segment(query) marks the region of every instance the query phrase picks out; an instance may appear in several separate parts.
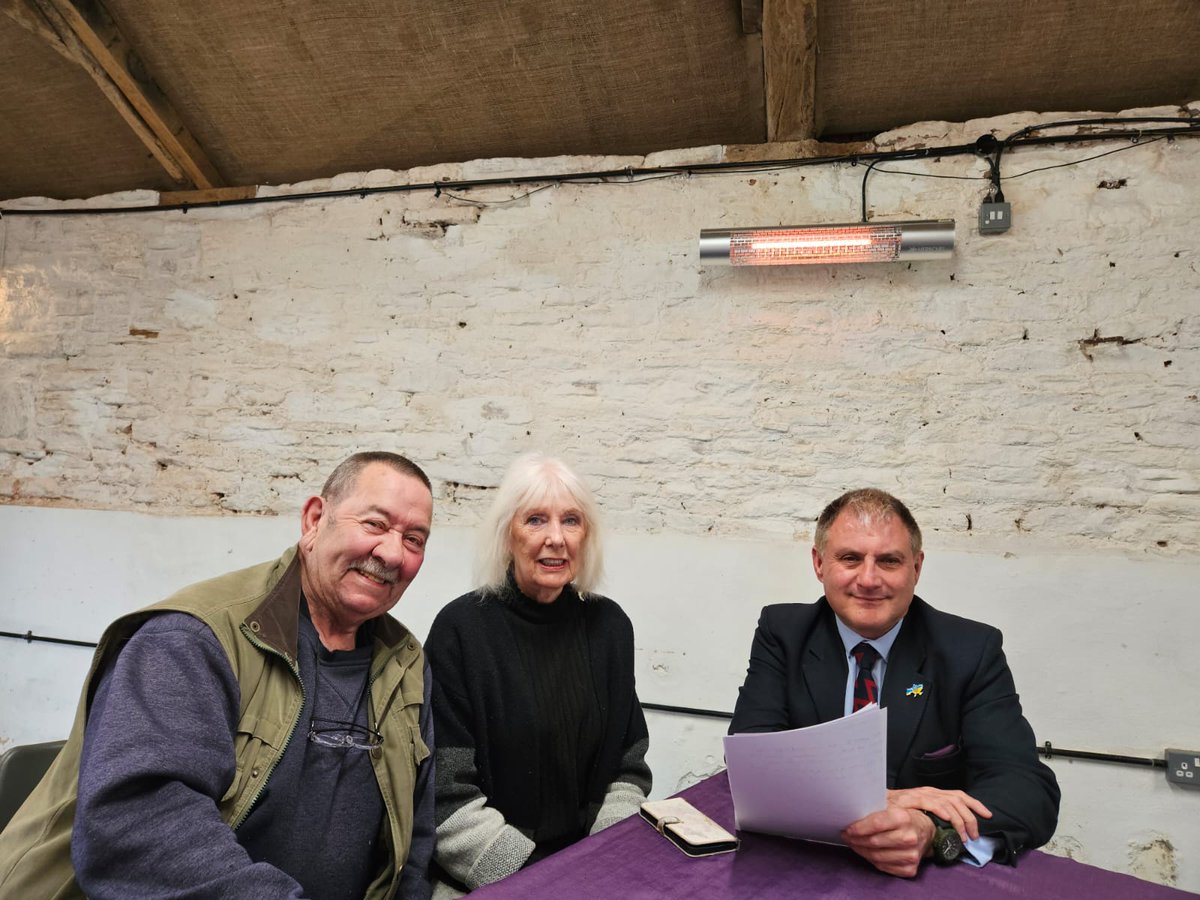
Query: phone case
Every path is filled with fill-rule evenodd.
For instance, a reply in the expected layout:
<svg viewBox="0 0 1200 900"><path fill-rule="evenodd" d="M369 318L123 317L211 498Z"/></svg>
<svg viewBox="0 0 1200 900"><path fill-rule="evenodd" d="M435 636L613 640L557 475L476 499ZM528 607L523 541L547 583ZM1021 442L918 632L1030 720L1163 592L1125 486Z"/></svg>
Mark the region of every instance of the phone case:
<svg viewBox="0 0 1200 900"><path fill-rule="evenodd" d="M700 857L735 851L740 844L737 838L682 798L670 798L664 800L648 801L641 804L640 815L673 844L689 857Z"/></svg>

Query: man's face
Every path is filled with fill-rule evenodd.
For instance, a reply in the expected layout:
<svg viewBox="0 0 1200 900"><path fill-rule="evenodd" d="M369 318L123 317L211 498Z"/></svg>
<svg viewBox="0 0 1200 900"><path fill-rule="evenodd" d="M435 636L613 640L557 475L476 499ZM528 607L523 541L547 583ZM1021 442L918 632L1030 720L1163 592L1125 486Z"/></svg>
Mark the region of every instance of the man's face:
<svg viewBox="0 0 1200 900"><path fill-rule="evenodd" d="M343 625L355 627L392 609L421 568L431 525L432 496L421 480L378 462L364 467L350 490L332 505L320 497L310 497L303 510L300 549L304 566L303 583L305 594L326 616Z"/></svg>
<svg viewBox="0 0 1200 900"><path fill-rule="evenodd" d="M895 515L863 522L854 511L842 510L828 530L824 552L812 551L814 571L824 587L826 597L838 618L863 638L878 638L888 631L908 612L923 563L923 553L913 554L908 531Z"/></svg>

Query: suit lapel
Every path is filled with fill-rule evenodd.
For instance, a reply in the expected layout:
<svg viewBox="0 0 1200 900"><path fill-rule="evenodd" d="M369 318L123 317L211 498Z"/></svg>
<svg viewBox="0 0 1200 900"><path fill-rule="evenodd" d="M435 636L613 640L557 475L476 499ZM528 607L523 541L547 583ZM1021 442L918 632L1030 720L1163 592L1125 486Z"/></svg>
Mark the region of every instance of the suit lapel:
<svg viewBox="0 0 1200 900"><path fill-rule="evenodd" d="M805 682L819 722L825 722L840 718L844 715L848 666L845 650L834 624L832 611L825 608L820 616L806 646L802 665Z"/></svg>
<svg viewBox="0 0 1200 900"><path fill-rule="evenodd" d="M912 745L931 694L937 687L924 671L926 656L925 636L920 621L919 600L915 598L889 655L881 700L888 716L888 785L894 784L897 774L910 754Z"/></svg>

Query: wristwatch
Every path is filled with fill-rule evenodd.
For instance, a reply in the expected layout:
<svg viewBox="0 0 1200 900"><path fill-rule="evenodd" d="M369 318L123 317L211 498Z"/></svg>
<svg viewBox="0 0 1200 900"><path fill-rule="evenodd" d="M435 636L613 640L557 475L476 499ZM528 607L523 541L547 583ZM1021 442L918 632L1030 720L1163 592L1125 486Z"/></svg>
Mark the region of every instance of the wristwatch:
<svg viewBox="0 0 1200 900"><path fill-rule="evenodd" d="M958 833L948 822L933 814L926 811L926 815L932 820L935 828L934 836L931 848L934 860L939 864L948 864L956 862L964 852L964 845Z"/></svg>

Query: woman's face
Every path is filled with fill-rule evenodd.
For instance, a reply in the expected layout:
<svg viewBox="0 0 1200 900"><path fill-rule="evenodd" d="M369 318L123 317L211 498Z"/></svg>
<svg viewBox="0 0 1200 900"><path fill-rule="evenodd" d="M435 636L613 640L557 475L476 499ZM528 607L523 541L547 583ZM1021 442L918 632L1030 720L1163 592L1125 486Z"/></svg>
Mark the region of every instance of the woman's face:
<svg viewBox="0 0 1200 900"><path fill-rule="evenodd" d="M520 510L510 523L510 538L514 575L517 585L524 594L540 603L550 603L556 600L564 587L575 579L587 527L582 514L568 493L558 489L540 503Z"/></svg>

